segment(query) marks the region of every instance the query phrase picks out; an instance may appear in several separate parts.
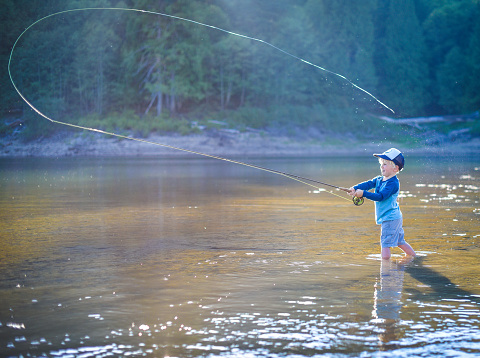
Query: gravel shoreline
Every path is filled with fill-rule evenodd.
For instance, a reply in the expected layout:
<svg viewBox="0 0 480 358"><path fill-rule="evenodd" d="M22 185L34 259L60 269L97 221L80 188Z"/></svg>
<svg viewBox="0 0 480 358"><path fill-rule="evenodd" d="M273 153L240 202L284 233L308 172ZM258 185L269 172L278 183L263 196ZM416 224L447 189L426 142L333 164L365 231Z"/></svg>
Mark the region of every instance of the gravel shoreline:
<svg viewBox="0 0 480 358"><path fill-rule="evenodd" d="M410 154L451 155L468 155L480 153L480 139L474 139L467 142L451 142L440 145L411 145L386 141L358 141L351 137L343 138L339 137L324 141L309 139L304 140L286 137L272 136L262 133L235 133L216 131L217 132L183 136L177 135L167 136L153 135L146 138L133 140L114 137L98 133L77 134L67 133L49 138L43 138L26 143L15 137L8 137L0 138L0 157L70 157L74 156L93 157L142 157L196 155L192 152L205 153L209 155L226 157L251 156L262 156L283 157L336 155L340 156L351 155L357 156L385 150L391 147L397 147L405 153ZM167 146L184 149L176 150Z"/></svg>

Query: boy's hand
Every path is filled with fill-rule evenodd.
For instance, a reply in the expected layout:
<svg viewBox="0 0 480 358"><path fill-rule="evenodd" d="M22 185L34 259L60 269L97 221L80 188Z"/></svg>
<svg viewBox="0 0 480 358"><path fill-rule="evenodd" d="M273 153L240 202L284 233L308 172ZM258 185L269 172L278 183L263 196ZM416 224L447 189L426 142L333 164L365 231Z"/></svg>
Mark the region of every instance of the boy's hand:
<svg viewBox="0 0 480 358"><path fill-rule="evenodd" d="M352 187L351 187L349 188L348 189L348 194L353 197L354 195L355 197L355 193L357 191Z"/></svg>
<svg viewBox="0 0 480 358"><path fill-rule="evenodd" d="M364 197L363 196L364 191L360 189L357 189L354 194L356 197L360 198Z"/></svg>

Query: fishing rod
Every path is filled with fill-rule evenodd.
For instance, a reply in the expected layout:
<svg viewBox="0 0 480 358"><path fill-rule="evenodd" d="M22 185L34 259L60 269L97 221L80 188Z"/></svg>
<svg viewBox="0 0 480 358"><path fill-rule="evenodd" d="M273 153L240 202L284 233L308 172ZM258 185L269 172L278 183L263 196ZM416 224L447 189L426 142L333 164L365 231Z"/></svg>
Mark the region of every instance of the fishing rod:
<svg viewBox="0 0 480 358"><path fill-rule="evenodd" d="M280 175L318 189L318 187L310 183L314 183L338 189L349 193L349 189L320 181L300 176L293 174L272 169L227 158L178 147L166 144L151 141L112 133L92 128L88 128L60 122L61 124L65 124L70 126L89 130L113 136L145 143L151 144L168 148L193 154L224 161L260 170L274 174ZM364 197L359 198L355 196L351 199L354 205L359 206L364 203ZM349 200L348 199L331 191L326 191L329 193L345 200ZM60 123L55 121L53 122Z"/></svg>
<svg viewBox="0 0 480 358"><path fill-rule="evenodd" d="M345 77L337 73L328 70L305 60L262 40L225 30L214 26L183 18L167 14L144 10L125 8L82 8L62 11L48 15L36 21L29 26L19 35L11 49L7 68L11 83L18 94L29 107L42 117L53 123L68 126L74 128L95 132L116 137L165 147L172 149L225 161L249 167L284 176L310 186L317 188L313 183L330 187L347 192L350 191L348 189L316 180L311 179L259 166L208 154L151 141L108 132L99 129L86 127L59 121L51 118L44 114L33 105L20 91L17 87L13 79L11 72L11 65L14 51L21 37L35 25L44 20L51 17L76 11L101 10L133 11L140 13L146 13L163 16L175 19L189 22L217 30L236 36L259 42L272 47L277 50L306 64L317 68L321 70L337 76L348 82L354 87L362 91L374 99L383 106L393 112L390 108L380 101L374 96ZM353 197L353 202L356 206L363 205L364 198ZM344 196L337 195L331 191L327 191L331 194L348 201Z"/></svg>
<svg viewBox="0 0 480 358"><path fill-rule="evenodd" d="M255 165L231 160L226 158L216 157L216 159L220 159L236 163L237 164L245 165L249 167L288 177L288 178L296 180L305 184L310 185L302 181L306 181L314 183L319 184L325 186L332 187L346 192L350 192L349 188L342 187L316 180L300 176L285 172L283 172L267 168ZM362 196L361 198L357 197L353 197L352 200L354 205L359 206L364 203L364 199ZM333 195L335 193L329 192Z"/></svg>

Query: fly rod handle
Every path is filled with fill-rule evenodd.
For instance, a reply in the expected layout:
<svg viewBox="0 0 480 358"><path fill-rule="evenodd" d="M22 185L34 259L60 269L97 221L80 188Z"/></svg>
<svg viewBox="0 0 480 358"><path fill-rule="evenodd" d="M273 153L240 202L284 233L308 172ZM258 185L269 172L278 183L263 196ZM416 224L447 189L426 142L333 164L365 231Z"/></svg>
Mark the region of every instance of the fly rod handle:
<svg viewBox="0 0 480 358"><path fill-rule="evenodd" d="M354 205L356 206L360 206L364 203L364 199L363 197L359 197L353 196L352 199ZM346 192L350 193L350 188L338 187L339 190L342 190Z"/></svg>

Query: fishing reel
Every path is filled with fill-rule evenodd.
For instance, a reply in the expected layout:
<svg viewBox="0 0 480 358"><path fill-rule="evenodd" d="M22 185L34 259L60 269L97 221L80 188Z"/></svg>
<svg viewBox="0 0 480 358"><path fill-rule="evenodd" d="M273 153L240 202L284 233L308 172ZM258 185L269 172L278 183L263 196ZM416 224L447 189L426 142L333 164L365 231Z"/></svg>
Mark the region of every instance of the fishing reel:
<svg viewBox="0 0 480 358"><path fill-rule="evenodd" d="M364 202L364 198L362 197L357 197L355 195L352 199L354 205L359 206L361 206Z"/></svg>

